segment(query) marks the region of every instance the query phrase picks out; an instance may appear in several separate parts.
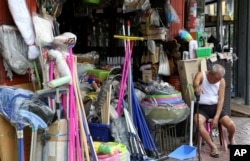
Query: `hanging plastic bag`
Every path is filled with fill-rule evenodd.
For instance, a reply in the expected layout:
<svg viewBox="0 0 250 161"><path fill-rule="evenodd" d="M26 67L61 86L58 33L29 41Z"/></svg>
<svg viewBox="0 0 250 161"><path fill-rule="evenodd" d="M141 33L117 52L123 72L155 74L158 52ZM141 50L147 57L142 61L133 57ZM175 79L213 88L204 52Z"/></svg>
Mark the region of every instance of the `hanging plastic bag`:
<svg viewBox="0 0 250 161"><path fill-rule="evenodd" d="M167 23L179 23L180 21L179 17L172 5L170 4L169 0L166 0L164 7L165 13L165 15Z"/></svg>
<svg viewBox="0 0 250 161"><path fill-rule="evenodd" d="M31 62L28 58L28 47L17 28L13 26L5 25L1 25L3 26L0 26L0 51L2 55L4 60L11 70L17 74L21 75L25 75L30 68L34 68ZM9 79L12 79L11 75ZM12 72L10 71L9 71L7 72Z"/></svg>
<svg viewBox="0 0 250 161"><path fill-rule="evenodd" d="M163 47L164 46L160 45L160 52L159 61L159 65L158 74L160 75L169 76L170 74L170 68L168 58L166 53L164 52Z"/></svg>
<svg viewBox="0 0 250 161"><path fill-rule="evenodd" d="M160 20L161 22L160 18L159 13L157 9L152 9L150 17L150 26L155 26L159 27L160 25Z"/></svg>
<svg viewBox="0 0 250 161"><path fill-rule="evenodd" d="M145 10L149 8L150 6L150 1L148 0L124 0L123 5L123 9L125 13L130 12L132 12L138 10Z"/></svg>

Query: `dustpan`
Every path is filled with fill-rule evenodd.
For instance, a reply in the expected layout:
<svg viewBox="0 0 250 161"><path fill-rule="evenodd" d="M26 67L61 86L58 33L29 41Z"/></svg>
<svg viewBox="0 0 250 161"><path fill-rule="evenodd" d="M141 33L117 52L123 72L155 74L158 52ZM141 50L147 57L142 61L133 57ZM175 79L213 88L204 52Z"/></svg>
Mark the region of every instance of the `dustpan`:
<svg viewBox="0 0 250 161"><path fill-rule="evenodd" d="M194 101L192 101L191 104L190 121L190 134L189 145L182 145L176 149L167 156L170 158L174 158L179 160L183 160L192 158L196 157L196 152L197 148L194 146L193 145L192 138L193 138L192 134L193 130L193 117L194 105Z"/></svg>
<svg viewBox="0 0 250 161"><path fill-rule="evenodd" d="M184 160L196 157L196 150L197 148L193 146L187 145L182 145L176 149L167 156L170 158L174 158L180 160Z"/></svg>

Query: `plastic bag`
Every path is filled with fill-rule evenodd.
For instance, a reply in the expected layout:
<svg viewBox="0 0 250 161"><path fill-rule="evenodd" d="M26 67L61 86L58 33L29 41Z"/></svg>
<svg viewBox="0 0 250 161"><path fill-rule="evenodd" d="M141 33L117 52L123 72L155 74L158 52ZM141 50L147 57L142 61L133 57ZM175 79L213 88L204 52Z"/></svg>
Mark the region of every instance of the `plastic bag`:
<svg viewBox="0 0 250 161"><path fill-rule="evenodd" d="M33 68L33 66L31 62L29 61L28 56L28 47L17 28L13 26L5 25L1 25L3 26L0 26L0 44L1 53L5 61L9 66L11 70L17 74L21 75L25 75L30 68ZM11 76L10 79L12 79Z"/></svg>
<svg viewBox="0 0 250 161"><path fill-rule="evenodd" d="M44 18L41 16L37 14L34 14L32 17L34 28L36 36L36 44L39 46L43 46L50 45L52 42L54 38L52 27L52 20L48 19L49 18Z"/></svg>
<svg viewBox="0 0 250 161"><path fill-rule="evenodd" d="M160 18L159 13L157 9L152 9L150 17L150 26L158 26L159 28L160 24L160 20L161 22Z"/></svg>
<svg viewBox="0 0 250 161"><path fill-rule="evenodd" d="M163 51L163 47L164 46L160 45L160 50L159 61L159 65L158 74L160 75L169 76L170 74L170 68L168 59L167 54Z"/></svg>
<svg viewBox="0 0 250 161"><path fill-rule="evenodd" d="M18 110L20 110L22 109L33 113L40 117L47 125L53 124L52 123L55 117L55 112L50 108L43 102L40 100L36 98L30 100L28 99L23 101L22 105L19 108L18 106Z"/></svg>
<svg viewBox="0 0 250 161"><path fill-rule="evenodd" d="M172 6L168 0L166 0L164 7L166 20L168 23L179 23L180 21L179 17L175 10Z"/></svg>
<svg viewBox="0 0 250 161"><path fill-rule="evenodd" d="M145 10L150 7L150 1L148 0L124 0L123 5L123 9L125 13L128 12L132 12L138 10Z"/></svg>

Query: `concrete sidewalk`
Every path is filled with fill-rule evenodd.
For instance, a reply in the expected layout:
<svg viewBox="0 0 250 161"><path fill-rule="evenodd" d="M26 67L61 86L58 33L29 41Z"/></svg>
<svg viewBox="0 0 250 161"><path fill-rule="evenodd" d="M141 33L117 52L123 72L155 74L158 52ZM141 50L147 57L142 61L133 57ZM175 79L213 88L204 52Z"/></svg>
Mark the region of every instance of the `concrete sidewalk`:
<svg viewBox="0 0 250 161"><path fill-rule="evenodd" d="M236 126L236 130L235 139L237 144L248 145L250 145L250 118L244 117L236 117L232 116L232 120L235 122ZM221 146L219 141L219 137L217 137L214 141L218 148L220 153L220 157L218 158L214 158L210 157L210 149L207 144L201 146L201 153L200 151L201 157L200 155L201 161L229 161L230 155L230 150L225 151L222 146ZM196 158L194 158L186 160L184 161L197 161L199 160L197 156ZM178 161L175 159L169 158L164 161Z"/></svg>

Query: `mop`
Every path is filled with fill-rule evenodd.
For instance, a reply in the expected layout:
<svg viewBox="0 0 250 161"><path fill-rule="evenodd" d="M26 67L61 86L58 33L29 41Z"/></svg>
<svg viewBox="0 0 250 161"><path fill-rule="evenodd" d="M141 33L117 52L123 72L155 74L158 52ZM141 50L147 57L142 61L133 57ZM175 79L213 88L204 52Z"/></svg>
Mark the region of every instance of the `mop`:
<svg viewBox="0 0 250 161"><path fill-rule="evenodd" d="M31 146L30 157L30 161L36 161L36 148L37 136L37 132L38 128L46 129L47 128L47 124L39 117L33 113L25 110L18 110L17 115L24 121L28 123L32 128L32 133Z"/></svg>

